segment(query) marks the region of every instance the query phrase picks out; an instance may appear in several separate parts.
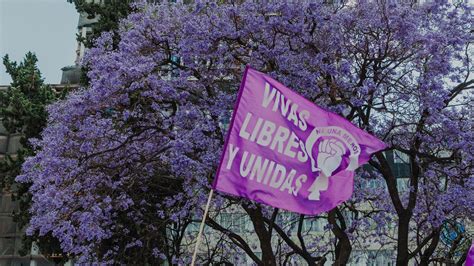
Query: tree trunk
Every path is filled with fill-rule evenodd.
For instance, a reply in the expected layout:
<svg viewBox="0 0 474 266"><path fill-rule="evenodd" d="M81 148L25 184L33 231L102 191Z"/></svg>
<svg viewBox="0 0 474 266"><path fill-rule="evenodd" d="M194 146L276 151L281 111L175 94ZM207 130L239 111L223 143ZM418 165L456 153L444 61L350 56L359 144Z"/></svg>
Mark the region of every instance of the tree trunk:
<svg viewBox="0 0 474 266"><path fill-rule="evenodd" d="M273 266L277 265L275 256L273 252L272 247L270 231L266 228L263 215L260 207L255 208L243 206L246 211L249 215L251 219L256 233L259 239L261 251L262 251L262 261L263 265Z"/></svg>
<svg viewBox="0 0 474 266"><path fill-rule="evenodd" d="M408 265L409 258L408 243L409 224L410 218L411 216L406 213L399 215L398 233L397 250L397 256L396 265L399 266L404 266Z"/></svg>
<svg viewBox="0 0 474 266"><path fill-rule="evenodd" d="M334 265L338 266L341 265L345 265L348 263L352 249L350 241L345 231L346 227L344 219L338 208L336 207L328 213L328 220L332 227L332 231L337 238L338 241L335 252L336 258ZM336 216L340 223L340 225L337 223Z"/></svg>
<svg viewBox="0 0 474 266"><path fill-rule="evenodd" d="M339 239L339 241L336 248L336 260L334 264L334 265L339 266L345 265L348 263L352 249L349 239L348 240L347 236L342 239Z"/></svg>

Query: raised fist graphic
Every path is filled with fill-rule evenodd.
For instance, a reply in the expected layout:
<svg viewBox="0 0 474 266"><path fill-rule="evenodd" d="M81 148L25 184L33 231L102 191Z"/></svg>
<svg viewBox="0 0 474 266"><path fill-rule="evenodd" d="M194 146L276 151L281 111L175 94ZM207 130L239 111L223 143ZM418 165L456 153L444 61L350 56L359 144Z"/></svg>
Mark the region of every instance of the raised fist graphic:
<svg viewBox="0 0 474 266"><path fill-rule="evenodd" d="M345 152L345 148L341 142L335 139L327 139L320 142L319 147L317 161L317 170L321 171L313 183L308 190L308 191L312 192L308 196L308 200L320 200L320 192L328 189L329 182L329 178L336 169L340 166L343 156Z"/></svg>
<svg viewBox="0 0 474 266"><path fill-rule="evenodd" d="M324 176L328 177L340 166L342 159L343 154L344 156L345 150L344 146L339 140L333 139L327 139L320 142L319 147L317 160L317 164L319 169Z"/></svg>

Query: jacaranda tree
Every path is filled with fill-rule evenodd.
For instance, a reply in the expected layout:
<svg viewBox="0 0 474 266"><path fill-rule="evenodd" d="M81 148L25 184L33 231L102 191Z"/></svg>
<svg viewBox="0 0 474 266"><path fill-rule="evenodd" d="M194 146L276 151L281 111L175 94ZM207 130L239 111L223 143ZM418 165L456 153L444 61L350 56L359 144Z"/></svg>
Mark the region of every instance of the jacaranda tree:
<svg viewBox="0 0 474 266"><path fill-rule="evenodd" d="M273 265L295 261L316 265L332 259L338 265L348 263L352 251L374 247L395 250L397 265L406 265L410 260L425 265L437 261L462 263L464 251L462 243L468 241L466 232L448 246L440 242L443 225L447 222L470 224L473 218L474 186L473 173L472 92L474 82L470 77L472 52L470 48L472 15L468 6L438 1L420 5L377 2L341 5L301 1L297 3L241 1L233 3L183 5L179 4L134 4L137 10L120 23L119 38L108 32L101 35L85 57L90 86L49 107L49 121L40 141L34 142L39 152L27 160L18 181L32 182L33 206L28 234L50 234L59 239L63 251L77 257L82 261L170 263L189 263L195 234L187 235L200 218L221 153L228 121L244 66L248 65L267 73L317 104L344 116L355 124L385 141L390 148L376 154L366 168L357 175L353 198L334 210L316 217L289 215L276 209L221 194L214 199L200 258L202 263L229 262L232 256L244 253L259 265ZM393 166L387 156L394 153L404 155L408 166L408 189L400 190ZM327 221L323 234L312 234L306 225L315 220ZM226 213L233 214L233 222L247 220L245 228L229 227L221 217ZM361 186L367 180L378 180L383 186L376 188Z"/></svg>

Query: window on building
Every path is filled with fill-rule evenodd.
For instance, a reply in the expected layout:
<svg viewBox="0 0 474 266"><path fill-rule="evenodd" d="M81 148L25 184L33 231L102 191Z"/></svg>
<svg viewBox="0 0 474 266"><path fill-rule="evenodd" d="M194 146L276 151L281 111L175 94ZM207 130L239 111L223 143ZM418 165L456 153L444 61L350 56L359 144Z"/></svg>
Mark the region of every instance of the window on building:
<svg viewBox="0 0 474 266"><path fill-rule="evenodd" d="M409 190L410 185L409 178L397 178L397 187L400 192L404 192Z"/></svg>
<svg viewBox="0 0 474 266"><path fill-rule="evenodd" d="M186 231L190 233L195 233L199 232L199 228L200 224L197 222L193 222L191 223L187 226Z"/></svg>
<svg viewBox="0 0 474 266"><path fill-rule="evenodd" d="M303 228L302 228L304 232L322 232L323 230L323 223L322 218L310 217L306 217L303 223Z"/></svg>
<svg viewBox="0 0 474 266"><path fill-rule="evenodd" d="M387 154L387 158L389 161L390 166L392 169L392 171L396 178L406 178L410 176L410 159L408 155L404 153L397 150L393 150L395 151L391 151Z"/></svg>
<svg viewBox="0 0 474 266"><path fill-rule="evenodd" d="M409 157L408 155L397 150L395 150L394 153L394 163L398 163L407 164L409 163Z"/></svg>
<svg viewBox="0 0 474 266"><path fill-rule="evenodd" d="M220 216L220 225L227 229L237 233L242 233L248 231L250 226L250 221L246 215L242 213L222 213L218 216Z"/></svg>

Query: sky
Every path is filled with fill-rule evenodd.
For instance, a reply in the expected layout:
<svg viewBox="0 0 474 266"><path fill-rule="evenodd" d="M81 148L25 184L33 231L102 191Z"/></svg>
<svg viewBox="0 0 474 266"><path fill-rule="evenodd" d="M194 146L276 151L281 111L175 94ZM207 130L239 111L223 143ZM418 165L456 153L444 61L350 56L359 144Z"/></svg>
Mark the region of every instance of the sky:
<svg viewBox="0 0 474 266"><path fill-rule="evenodd" d="M76 39L77 25L79 16L73 4L67 2L67 0L0 0L0 58L8 54L11 60L22 61L25 54L29 51L34 52L38 59L38 64L39 68L42 73L46 83L56 84L60 82L62 73L61 68L65 66L74 65L77 44ZM0 85L8 85L11 81L10 76L5 72L5 68L1 62L0 67Z"/></svg>

